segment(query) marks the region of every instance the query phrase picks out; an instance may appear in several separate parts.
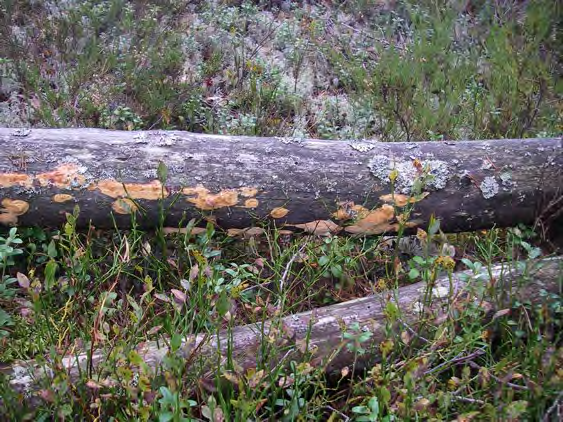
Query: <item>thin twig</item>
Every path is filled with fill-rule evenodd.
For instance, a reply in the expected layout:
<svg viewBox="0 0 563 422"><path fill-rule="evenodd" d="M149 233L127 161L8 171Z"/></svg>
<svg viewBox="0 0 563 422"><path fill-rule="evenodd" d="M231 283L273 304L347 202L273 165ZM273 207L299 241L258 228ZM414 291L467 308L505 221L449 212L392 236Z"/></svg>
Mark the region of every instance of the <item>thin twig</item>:
<svg viewBox="0 0 563 422"><path fill-rule="evenodd" d="M550 420L550 415L557 409L559 409L559 416L561 416L561 412L560 411L563 406L563 403L560 402L563 400L563 391L559 393L559 394L552 405L550 407L545 414L542 419L542 422L549 422Z"/></svg>
<svg viewBox="0 0 563 422"><path fill-rule="evenodd" d="M467 355L462 352L457 355L452 359L448 361L444 362L433 368L426 371L424 375L434 374L437 370L439 373L443 370L438 371L438 370L448 365L453 365L469 361L474 358L485 354L485 349L481 348ZM444 370L448 368L444 368Z"/></svg>
<svg viewBox="0 0 563 422"><path fill-rule="evenodd" d="M402 319L398 318L397 321L398 321L412 334L416 337L423 341L424 343L428 344L432 343L429 340L419 334L405 322Z"/></svg>
<svg viewBox="0 0 563 422"><path fill-rule="evenodd" d="M507 386L516 390L529 390L528 386L524 386L508 382L503 381L502 379L494 375L489 373L489 376L499 383ZM481 366L472 361L468 363L473 369L481 370Z"/></svg>
<svg viewBox="0 0 563 422"><path fill-rule="evenodd" d="M287 263L279 283L279 293L278 306L281 302L281 299L283 292L285 282L289 274L292 265L296 258L301 254L304 249L306 245L306 243L304 243L300 248L291 258L288 263Z"/></svg>
<svg viewBox="0 0 563 422"><path fill-rule="evenodd" d="M456 390L451 396L452 399L455 400L469 403L480 404L482 405L486 403L485 402L479 399L475 399L468 397L462 396L458 394L460 390ZM424 397L420 396L417 396L415 400L419 400Z"/></svg>
<svg viewBox="0 0 563 422"><path fill-rule="evenodd" d="M484 405L485 403L485 401L457 395L453 395L452 398L454 400L459 401L476 404Z"/></svg>
<svg viewBox="0 0 563 422"><path fill-rule="evenodd" d="M337 414L346 422L350 420L350 419L348 416L334 408L328 405L325 405L324 408L333 412Z"/></svg>

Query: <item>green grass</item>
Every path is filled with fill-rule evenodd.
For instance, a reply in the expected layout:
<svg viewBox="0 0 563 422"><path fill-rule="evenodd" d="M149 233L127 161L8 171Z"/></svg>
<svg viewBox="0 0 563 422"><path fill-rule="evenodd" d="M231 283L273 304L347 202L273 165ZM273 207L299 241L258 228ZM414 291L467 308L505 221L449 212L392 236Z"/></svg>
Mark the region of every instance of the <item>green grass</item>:
<svg viewBox="0 0 563 422"><path fill-rule="evenodd" d="M561 84L561 7L557 2L542 0L520 4L508 2L471 2L471 8L463 11L444 2L417 2L399 1L392 7L382 7L378 2L352 1L329 8L320 4L303 10L297 3L281 15L266 2L192 2L168 0L156 6L140 1L36 2L5 0L0 13L0 122L10 125L61 127L91 126L118 129L179 129L197 132L268 136L290 136L336 138L376 138L384 141L552 136L562 133Z"/></svg>
<svg viewBox="0 0 563 422"><path fill-rule="evenodd" d="M416 255L409 251L385 248L381 239L357 239L336 236L324 239L299 236L283 241L275 230L248 240L235 240L211 225L201 235L175 234L166 236L164 243L153 233L136 230L76 232L72 215L61 231L13 230L3 244L14 244L21 251L2 249L4 275L0 297L0 304L7 319L2 328L0 362L23 360L101 350L108 358L92 373L85 371L78 382L68 385L62 372L44 388L40 406L27 408L4 384L2 413L10 420L58 417L76 420L114 419L169 420L324 420L466 420L539 420L563 388L561 333L562 297L546 297L545 303L502 303L500 316L486 322L487 306L476 302L451 302L450 318L438 324L430 320L415 329L400 323L401 314L389 307L384 325L387 339L376 347L383 360L362 372L346 366L336 375L312 364L314 357L306 354L298 361L257 360L257 367L246 372L229 359L217 369L215 381L203 381L204 373L195 360L188 371L183 359L170 354L159 369L146 366L134 349L141 342L157 340L177 351L182 338L190 334L214 334L247 323L255 323L330 304L422 280L430 287L439 273L449 274L457 268L484 269L499 261L524 260L539 256L543 252L533 245L533 232L516 229L448 237L458 250L453 259L436 253ZM369 345L371 334L353 325L343 328L341 345L359 356L374 352ZM438 244L445 241L435 223L428 233L419 232L419 238L435 236ZM265 339L262 347L274 353L279 346ZM431 306L431 294L424 305Z"/></svg>
<svg viewBox="0 0 563 422"><path fill-rule="evenodd" d="M439 323L429 320L415 328L401 324L401 316L389 307L383 326L388 339L370 349L371 333L353 325L343 328L341 345L359 358L369 352L383 358L365 370L341 367L337 374L327 374L308 354L298 361L263 360L247 372L228 360L213 382L203 381L203 370L171 354L158 369L147 367L133 349L143 341L158 341L176 352L186 334L214 334L247 323L256 323L356 298L422 280L430 289L437 275L546 256L537 235L528 228L444 235L435 221L417 236L399 239L290 236L273 229L252 239L235 239L210 223L204 232L165 235L162 226L149 233L134 226L129 230L77 230L73 215L59 231L20 227L0 234L0 362L8 365L17 360L38 359L101 349L108 357L95 373L84 372L77 383L69 384L60 370L44 388L39 406L28 408L21 397L11 396L6 378L0 374L0 415L7 420L352 420L362 421L445 420L539 420L555 413L563 400L562 297L545 295L545 303L534 305L525 301L497 304L502 312L491 321L483 304L469 302L449 309L451 318ZM556 2L471 2L471 10L459 10L442 2L397 2L390 8L373 1L348 1L334 7L293 5L281 14L268 2L192 2L169 0L157 7L142 1L37 2L6 0L0 6L0 124L9 126L96 127L125 130L170 129L241 135L376 139L390 141L553 136L562 134L561 81L561 6ZM263 351L277 352L277 344L264 341ZM445 241L456 249L453 258L441 246Z"/></svg>

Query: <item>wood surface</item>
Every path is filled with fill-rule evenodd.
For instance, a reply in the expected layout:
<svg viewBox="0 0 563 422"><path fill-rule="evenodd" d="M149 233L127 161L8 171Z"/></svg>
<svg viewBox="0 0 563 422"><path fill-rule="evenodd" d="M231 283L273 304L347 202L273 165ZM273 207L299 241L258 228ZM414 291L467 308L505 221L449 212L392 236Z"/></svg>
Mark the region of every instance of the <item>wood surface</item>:
<svg viewBox="0 0 563 422"><path fill-rule="evenodd" d="M192 218L212 218L221 227L242 229L274 222L285 229L365 235L396 231L401 220L409 227L426 226L432 214L442 220L442 230L449 232L467 231L495 226L513 226L519 223L531 224L563 185L562 138L442 142L388 143L287 138L260 138L195 134L170 131L133 132L92 129L0 129L0 225L34 225L58 227L78 204L80 211L78 226L83 227L91 223L97 227L130 227L133 213L140 226L153 227L159 225L159 215L165 215L165 226L185 225ZM388 178L393 169L397 170L393 187ZM424 174L429 175L419 189L415 186ZM415 208L406 214L407 203Z"/></svg>

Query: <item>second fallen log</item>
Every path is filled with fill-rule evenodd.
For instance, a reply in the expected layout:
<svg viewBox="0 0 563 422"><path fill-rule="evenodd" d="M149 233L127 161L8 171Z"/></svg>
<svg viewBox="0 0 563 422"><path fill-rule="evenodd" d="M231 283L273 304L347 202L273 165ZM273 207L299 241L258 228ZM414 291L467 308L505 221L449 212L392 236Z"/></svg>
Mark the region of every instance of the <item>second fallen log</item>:
<svg viewBox="0 0 563 422"><path fill-rule="evenodd" d="M473 302L484 308L488 302L489 313L510 307L515 301L546 305L560 301L563 257L556 257L533 261L500 263L477 272L465 271L438 278L431 288L424 282L404 286L395 291L385 291L379 294L280 318L234 327L214 335L199 334L184 338L176 353L188 369L205 372L207 378L215 378L218 366L223 367L231 360L244 370L286 363L293 359L299 361L304 357L331 372L354 365L357 370L380 360L377 346L388 339L389 304L394 304L398 318L392 324L396 333L411 327L416 333L421 323L437 325L442 318L450 318L455 309ZM36 361L18 362L3 370L11 390L26 397L31 402L39 400L38 389L52 387L53 372L65 373L57 379L75 383L90 377L98 384L114 377L115 365L107 364L108 356L104 350L94 350L92 354L82 353L57 358L56 363L40 363ZM164 340L148 342L133 348L151 371L157 372L165 359L172 352ZM354 350L346 347L346 331L356 335L353 326L359 327L361 333L370 331L370 339L361 345L371 352L358 355ZM94 371L87 376L90 367Z"/></svg>

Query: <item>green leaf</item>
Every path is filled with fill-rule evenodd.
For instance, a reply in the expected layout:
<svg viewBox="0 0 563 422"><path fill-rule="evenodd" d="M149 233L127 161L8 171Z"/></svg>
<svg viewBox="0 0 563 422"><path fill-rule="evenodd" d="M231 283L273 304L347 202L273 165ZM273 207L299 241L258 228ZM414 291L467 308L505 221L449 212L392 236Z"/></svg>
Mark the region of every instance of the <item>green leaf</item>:
<svg viewBox="0 0 563 422"><path fill-rule="evenodd" d="M373 397L369 400L368 405L374 415L379 415L379 403L377 397Z"/></svg>
<svg viewBox="0 0 563 422"><path fill-rule="evenodd" d="M432 215L428 230L428 234L432 236L433 235L434 235L439 231L440 227L440 221L439 219L435 219Z"/></svg>
<svg viewBox="0 0 563 422"><path fill-rule="evenodd" d="M73 232L73 228L71 224L67 222L64 226L64 231L65 235L70 236Z"/></svg>
<svg viewBox="0 0 563 422"><path fill-rule="evenodd" d="M0 309L0 327L3 326L9 326L13 325L13 322L10 315L5 311L1 308Z"/></svg>
<svg viewBox="0 0 563 422"><path fill-rule="evenodd" d="M360 406L356 406L352 408L352 412L354 413L363 414L368 414L370 413L370 409L366 406L362 406L364 405Z"/></svg>
<svg viewBox="0 0 563 422"><path fill-rule="evenodd" d="M336 264L332 266L330 270L332 274L335 278L341 278L343 273L341 265L337 264Z"/></svg>
<svg viewBox="0 0 563 422"><path fill-rule="evenodd" d="M223 316L229 311L230 307L230 303L229 298L226 291L222 291L219 296L218 300L217 301L216 308L220 316Z"/></svg>
<svg viewBox="0 0 563 422"><path fill-rule="evenodd" d="M55 284L55 276L58 266L56 262L52 260L46 264L45 271L45 286L47 290L48 290L52 289Z"/></svg>
<svg viewBox="0 0 563 422"><path fill-rule="evenodd" d="M529 251L528 256L531 260L532 259L538 258L541 254L541 250L538 248L533 248Z"/></svg>
<svg viewBox="0 0 563 422"><path fill-rule="evenodd" d="M132 364L138 366L142 365L144 362L141 356L135 351L130 351L129 354L129 360L131 363Z"/></svg>
<svg viewBox="0 0 563 422"><path fill-rule="evenodd" d="M174 395L167 387L163 386L159 389L163 397L159 399L159 403L165 405L174 405L175 403L175 399Z"/></svg>
<svg viewBox="0 0 563 422"><path fill-rule="evenodd" d="M381 398L381 400L383 404L387 404L390 402L391 398L391 394L388 388L386 387L380 387L379 390L379 394Z"/></svg>
<svg viewBox="0 0 563 422"><path fill-rule="evenodd" d="M425 263L425 259L418 255L413 257L413 261L420 265L424 265Z"/></svg>
<svg viewBox="0 0 563 422"><path fill-rule="evenodd" d="M474 267L474 263L468 259L466 258L462 258L461 260L463 264L467 266L469 269L473 269Z"/></svg>
<svg viewBox="0 0 563 422"><path fill-rule="evenodd" d="M385 313L386 317L390 319L393 323L399 316L399 310L397 306L394 302L390 301L386 303L385 308Z"/></svg>
<svg viewBox="0 0 563 422"><path fill-rule="evenodd" d="M57 251L56 246L54 240L51 240L51 241L48 246L47 251L47 255L51 258L56 258L57 256Z"/></svg>
<svg viewBox="0 0 563 422"><path fill-rule="evenodd" d="M172 336L172 337L170 341L171 348L172 352L173 352L177 351L180 347L182 343L182 336L176 333Z"/></svg>
<svg viewBox="0 0 563 422"><path fill-rule="evenodd" d="M175 415L171 412L159 412L159 414L158 418L159 422L168 422L172 420L174 416Z"/></svg>
<svg viewBox="0 0 563 422"><path fill-rule="evenodd" d="M164 162L160 161L157 170L157 176L159 180L162 184L166 183L166 182L168 175L168 170L166 165Z"/></svg>
<svg viewBox="0 0 563 422"><path fill-rule="evenodd" d="M413 280L419 277L420 276L420 272L416 269L414 268L410 270L408 274L410 279Z"/></svg>

